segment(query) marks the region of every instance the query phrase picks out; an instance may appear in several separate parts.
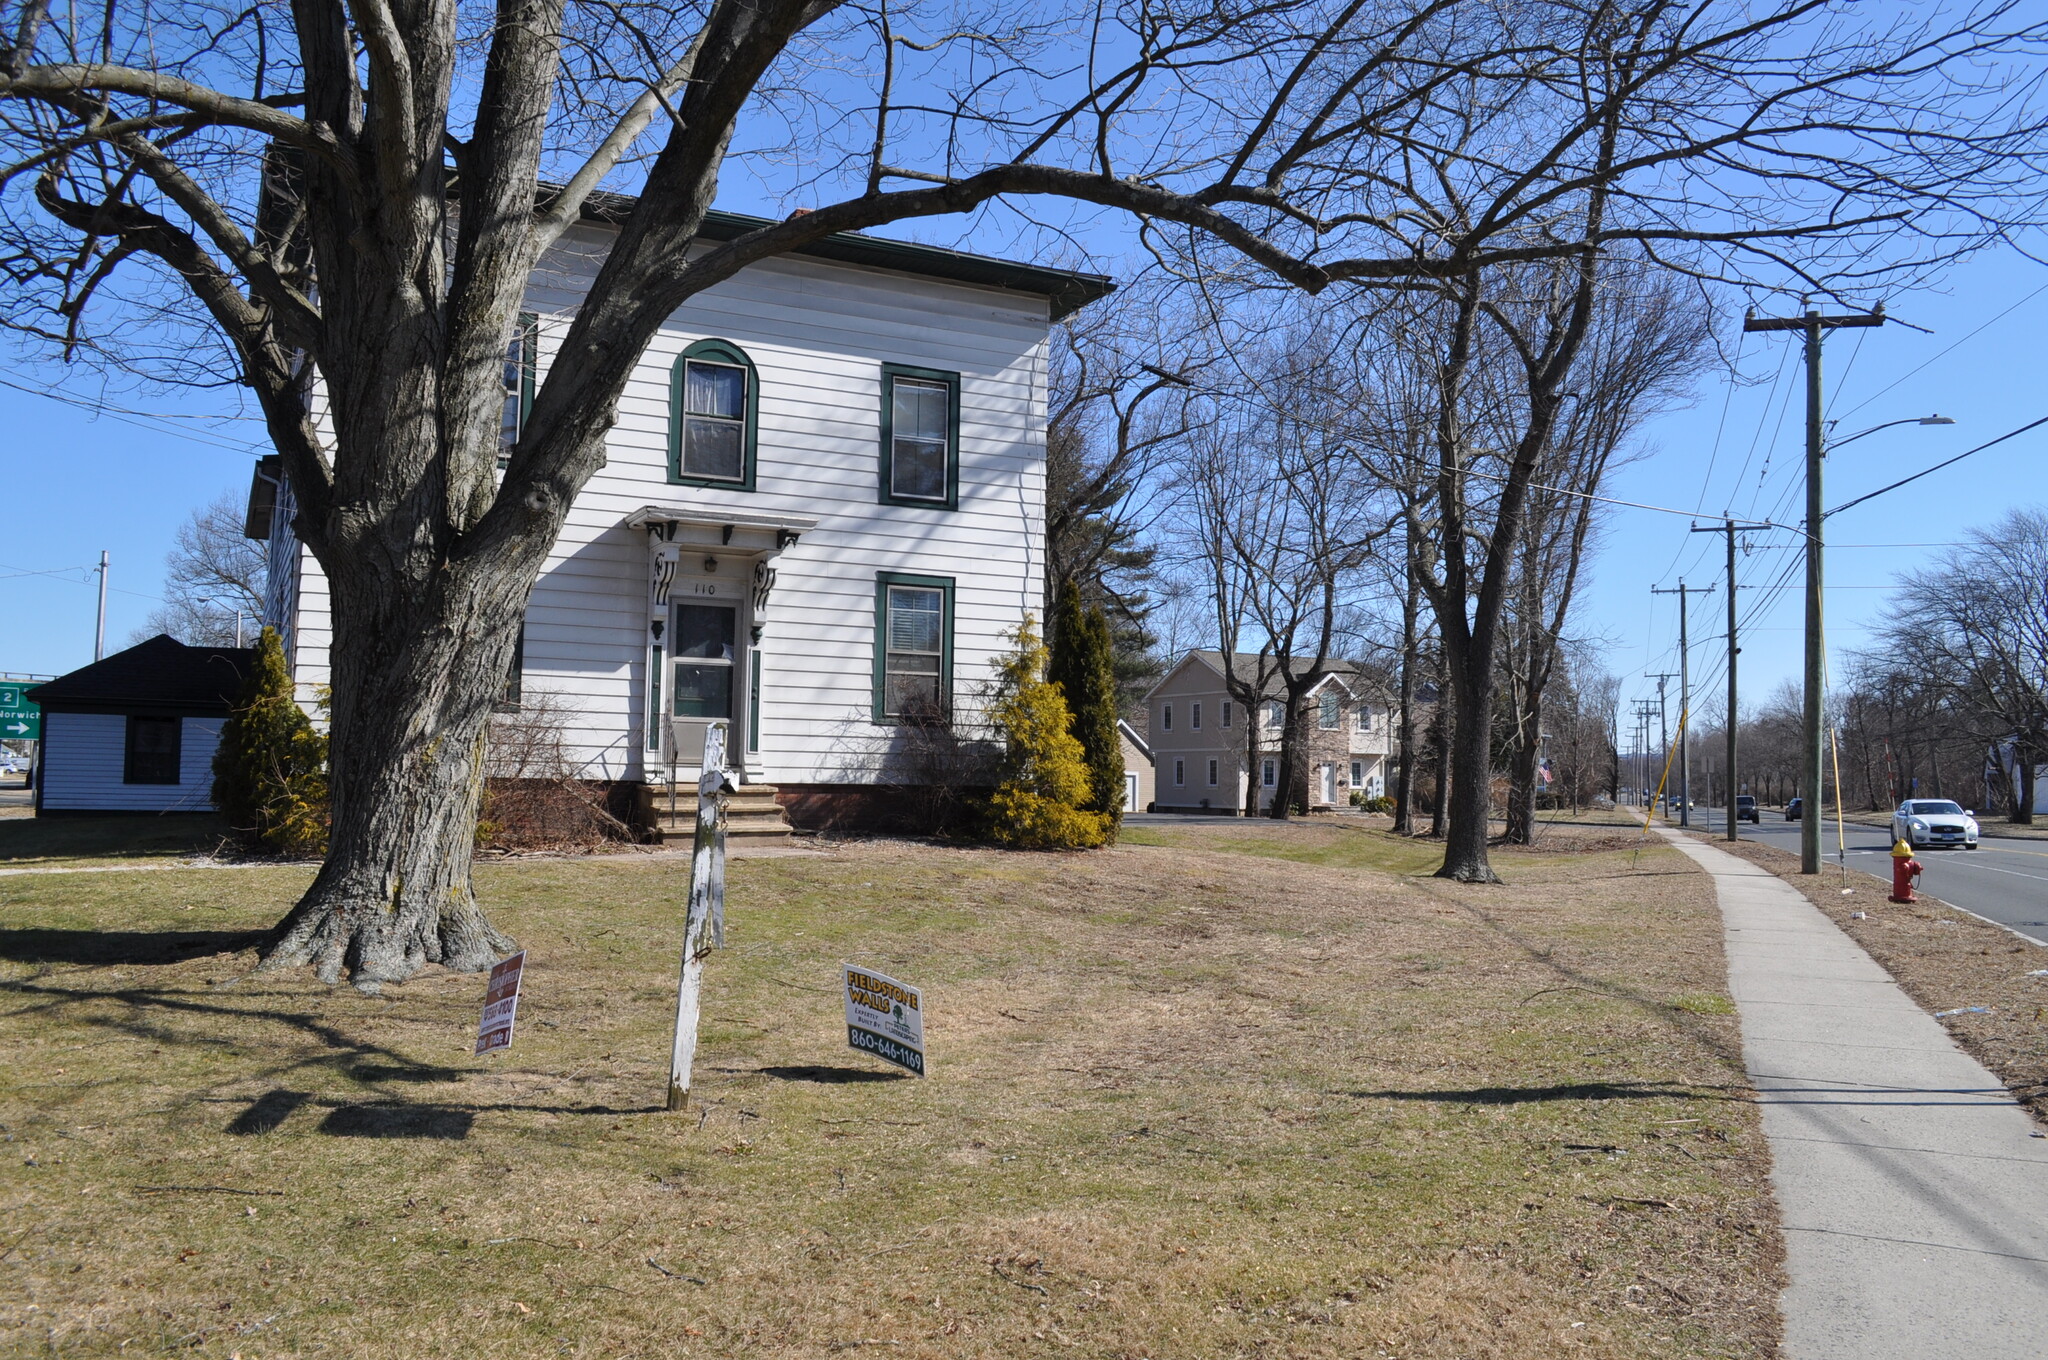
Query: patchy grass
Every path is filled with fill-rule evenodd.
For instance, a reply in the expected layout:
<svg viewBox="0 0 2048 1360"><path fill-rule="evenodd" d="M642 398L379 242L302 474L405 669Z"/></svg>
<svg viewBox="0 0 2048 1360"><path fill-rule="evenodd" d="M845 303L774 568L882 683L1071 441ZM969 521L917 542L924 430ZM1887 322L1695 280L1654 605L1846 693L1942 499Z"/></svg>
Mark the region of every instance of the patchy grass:
<svg viewBox="0 0 2048 1360"><path fill-rule="evenodd" d="M1386 872L1417 847L1336 827L1195 829L1090 855L1033 856L879 843L733 865L728 950L711 958L696 1096L682 1115L660 1112L685 870L675 861L550 861L479 869L494 914L531 952L519 1037L507 1053L470 1057L482 980L435 972L375 998L293 977L248 976L247 939L308 881L304 868L0 878L1 1351L58 1355L817 1356L872 1346L902 1357L1763 1356L1775 1353L1778 1239L1733 1020L1684 1004L1724 986L1711 883L1672 850L1519 856L1512 889L1465 888ZM927 988L933 1076L901 1078L846 1050L835 982L840 960L869 963Z"/></svg>
<svg viewBox="0 0 2048 1360"><path fill-rule="evenodd" d="M2048 1124L2048 977L2036 972L2048 968L2048 949L1922 893L1914 906L1889 902L1889 880L1854 869L1802 876L1798 855L1746 840L1732 844L1717 840L1713 844L1776 873L1799 890L1863 947L1917 1003L1937 1016L1961 1046L1998 1077L2037 1118ZM1853 887L1853 896L1842 893L1845 882Z"/></svg>
<svg viewBox="0 0 2048 1360"><path fill-rule="evenodd" d="M52 817L19 816L0 819L0 866L11 868L143 863L207 857L220 850L228 840L226 825L216 814L188 814Z"/></svg>

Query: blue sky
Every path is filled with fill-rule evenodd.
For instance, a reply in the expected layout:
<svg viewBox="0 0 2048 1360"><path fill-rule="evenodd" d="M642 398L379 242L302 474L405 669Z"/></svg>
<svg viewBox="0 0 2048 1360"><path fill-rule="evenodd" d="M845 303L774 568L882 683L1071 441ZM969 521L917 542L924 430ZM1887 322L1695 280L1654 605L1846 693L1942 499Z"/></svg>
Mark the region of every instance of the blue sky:
<svg viewBox="0 0 2048 1360"><path fill-rule="evenodd" d="M244 493L260 425L232 417L232 393L125 395L114 402L132 414L95 413L11 386L0 386L0 473L9 492L0 524L0 671L61 672L91 660L96 592L87 568L110 550L109 646L123 645L155 604L173 532L192 509L223 492ZM1605 643L1608 668L1624 677L1624 700L1655 694L1645 671L1676 670L1676 600L1649 594L1651 585L1720 585L1724 569L1719 536L1687 534L1688 516L1795 520L1803 503L1799 489L1803 400L1796 336L1750 335L1739 350L1746 386L1709 376L1690 407L1663 416L1644 432L1650 454L1614 478L1612 495L1685 513L1616 509L1592 564L1577 628ZM1829 412L1842 436L1881 422L1939 411L1959 423L1943 427L1899 426L1858 442L1830 460L1828 502L1832 506L2048 413L2048 387L2039 380L2048 269L2008 253L1980 258L1954 270L1940 288L1893 299L1890 312L1933 333L1897 326L1840 333L1828 342ZM1836 649L1860 645L1894 572L1953 560L1948 543L2013 506L2048 501L2048 426L1830 521L1830 641ZM1800 672L1798 589L1744 590L1743 691L1749 703ZM1724 609L1718 594L1695 604L1693 670L1703 710L1718 713ZM1739 570L1746 585L1799 584L1790 535L1757 535ZM0 381L39 389L65 380L61 369L14 363L0 371ZM1018 238L990 222L1001 243L981 248L1007 250ZM67 390L89 400L99 389L91 380ZM942 226L928 222L918 234L938 240Z"/></svg>

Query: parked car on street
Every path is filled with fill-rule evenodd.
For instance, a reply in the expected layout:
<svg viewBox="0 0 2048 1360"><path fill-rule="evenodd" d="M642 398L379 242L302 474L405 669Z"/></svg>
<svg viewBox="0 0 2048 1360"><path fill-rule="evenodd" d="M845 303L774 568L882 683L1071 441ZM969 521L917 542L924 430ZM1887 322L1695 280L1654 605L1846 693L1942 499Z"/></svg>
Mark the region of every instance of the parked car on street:
<svg viewBox="0 0 2048 1360"><path fill-rule="evenodd" d="M1902 802L1892 820L1892 834L1895 841L1903 841L1914 850L1933 845L1962 846L1973 851L1978 848L1979 828L1972 811L1967 811L1952 801L1919 799Z"/></svg>
<svg viewBox="0 0 2048 1360"><path fill-rule="evenodd" d="M1738 821L1747 821L1760 823L1760 811L1755 796L1739 795L1736 800L1736 817Z"/></svg>
<svg viewBox="0 0 2048 1360"><path fill-rule="evenodd" d="M1803 799L1795 796L1786 803L1784 811L1784 821L1801 821L1803 810Z"/></svg>

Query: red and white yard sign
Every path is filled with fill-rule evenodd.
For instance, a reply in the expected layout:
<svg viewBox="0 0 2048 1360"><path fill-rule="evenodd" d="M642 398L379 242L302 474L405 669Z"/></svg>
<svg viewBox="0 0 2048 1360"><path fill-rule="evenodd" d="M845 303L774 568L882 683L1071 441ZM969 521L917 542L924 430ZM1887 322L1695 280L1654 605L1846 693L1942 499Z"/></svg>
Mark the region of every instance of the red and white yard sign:
<svg viewBox="0 0 2048 1360"><path fill-rule="evenodd" d="M474 1053L479 1055L509 1046L512 1039L526 952L522 951L494 965L491 971Z"/></svg>

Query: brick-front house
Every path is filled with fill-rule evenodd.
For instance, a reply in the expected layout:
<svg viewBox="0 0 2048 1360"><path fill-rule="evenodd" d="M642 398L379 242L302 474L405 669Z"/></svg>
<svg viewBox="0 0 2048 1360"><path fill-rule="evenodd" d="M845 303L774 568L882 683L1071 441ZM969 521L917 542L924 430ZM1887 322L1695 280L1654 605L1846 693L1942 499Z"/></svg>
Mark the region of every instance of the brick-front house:
<svg viewBox="0 0 2048 1360"><path fill-rule="evenodd" d="M1256 782L1259 809L1266 809L1277 791L1285 694L1277 681L1269 683L1256 713L1248 716L1227 689L1222 653L1199 649L1186 654L1145 696L1156 780L1155 806L1158 811L1241 812L1249 783ZM1388 780L1393 712L1353 664L1332 661L1329 672L1303 699L1302 728L1308 739L1292 797L1293 805L1310 811L1348 806L1354 789L1369 797L1383 794ZM1241 677L1256 674L1257 657L1239 653L1235 670ZM1248 765L1247 720L1254 722L1258 753L1255 766Z"/></svg>

